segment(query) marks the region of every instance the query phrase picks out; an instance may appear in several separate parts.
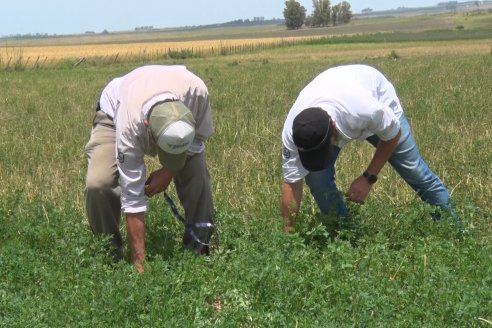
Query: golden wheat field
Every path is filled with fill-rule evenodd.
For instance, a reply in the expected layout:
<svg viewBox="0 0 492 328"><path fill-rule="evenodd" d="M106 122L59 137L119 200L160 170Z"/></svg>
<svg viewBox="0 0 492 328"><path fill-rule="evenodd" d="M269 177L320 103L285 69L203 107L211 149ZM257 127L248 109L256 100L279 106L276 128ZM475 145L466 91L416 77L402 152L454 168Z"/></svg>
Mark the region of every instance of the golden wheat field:
<svg viewBox="0 0 492 328"><path fill-rule="evenodd" d="M168 53L172 51L190 51L194 53L208 55L220 54L225 51L230 52L235 49L246 49L249 47L271 47L276 45L289 44L294 44L298 41L304 40L308 37L288 37L284 38L233 39L225 40L207 40L172 42L156 42L113 44L58 45L40 46L4 47L0 48L0 60L6 64L21 59L28 64L37 62L47 64L57 62L64 59L77 59L101 57L114 57L118 56L119 58L148 56L157 57ZM310 35L309 39L316 38Z"/></svg>
<svg viewBox="0 0 492 328"><path fill-rule="evenodd" d="M49 66L65 59L82 60L94 58L105 58L109 61L128 58L160 58L172 51L189 51L195 54L212 55L218 55L226 53L235 53L244 58L254 56L255 54L242 51L249 48L272 48L276 45L289 44L294 44L306 39L307 37L293 38L274 38L196 41L111 44L43 46L21 47L0 47L0 63L4 66L12 66L17 62L21 61L23 66ZM490 40L471 40L469 41L418 43L394 43L382 45L376 48L365 44L327 45L311 47L311 51L307 53L292 53L285 48L274 57L280 60L284 58L292 61L293 57L303 57L298 59L327 57L331 58L336 57L346 58L357 57L364 53L366 57L380 57L388 55L393 51L397 51L400 56L433 56L454 54L459 55L483 54L491 51Z"/></svg>

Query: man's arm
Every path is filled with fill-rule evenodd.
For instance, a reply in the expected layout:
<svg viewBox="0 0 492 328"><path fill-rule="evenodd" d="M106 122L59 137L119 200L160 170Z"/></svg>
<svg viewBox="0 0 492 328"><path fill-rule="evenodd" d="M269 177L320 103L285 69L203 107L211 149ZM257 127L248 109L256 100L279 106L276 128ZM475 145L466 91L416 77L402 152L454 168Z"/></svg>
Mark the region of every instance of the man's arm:
<svg viewBox="0 0 492 328"><path fill-rule="evenodd" d="M303 187L303 180L296 181L298 182L290 183L284 182L282 186L282 206L281 210L284 221L284 232L287 233L291 230L299 210L302 197Z"/></svg>
<svg viewBox="0 0 492 328"><path fill-rule="evenodd" d="M137 266L138 272L144 272L142 263L145 259L145 221L144 216L145 212L141 212L139 213L126 213L127 225L127 236L131 254L131 262ZM167 189L168 186L175 175L175 173L165 168L161 168L150 175L146 182L145 189L145 193L149 198Z"/></svg>
<svg viewBox="0 0 492 328"><path fill-rule="evenodd" d="M370 174L374 175L378 175L393 153L399 141L401 132L399 131L396 136L392 139L385 141L380 140L376 148L375 152L371 161L369 165L366 170ZM363 203L367 197L370 191L372 186L365 177L361 176L354 180L349 189L346 195L349 200L359 203Z"/></svg>
<svg viewBox="0 0 492 328"><path fill-rule="evenodd" d="M377 175L382 169L393 153L397 145L401 134L400 130L394 138L387 141L380 141L377 146L373 157L366 171L372 174Z"/></svg>
<svg viewBox="0 0 492 328"><path fill-rule="evenodd" d="M138 272L144 272L143 268L142 263L145 259L145 232L144 211L139 213L126 213L127 225L127 237L131 252L131 261L137 268Z"/></svg>
<svg viewBox="0 0 492 328"><path fill-rule="evenodd" d="M145 212L141 212L139 213L126 213L127 227L127 236L131 254L131 260L134 265L136 265L138 272L144 272L142 264L145 259ZM149 198L167 189L171 181L175 175L175 173L165 168L161 168L161 169L154 171L149 177L146 182L145 189L145 193Z"/></svg>

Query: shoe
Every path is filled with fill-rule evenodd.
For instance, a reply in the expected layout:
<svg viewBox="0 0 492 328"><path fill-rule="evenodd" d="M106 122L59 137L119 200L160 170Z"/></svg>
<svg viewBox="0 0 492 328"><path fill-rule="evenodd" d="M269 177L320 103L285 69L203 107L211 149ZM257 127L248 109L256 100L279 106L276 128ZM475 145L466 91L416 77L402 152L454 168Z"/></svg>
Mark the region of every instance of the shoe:
<svg viewBox="0 0 492 328"><path fill-rule="evenodd" d="M186 231L183 237L183 243L185 247L191 250L195 253L201 256L209 256L210 252L208 244L203 244L205 243L200 242L193 238L192 234L187 231Z"/></svg>
<svg viewBox="0 0 492 328"><path fill-rule="evenodd" d="M448 208L438 209L431 214L432 219L438 223L441 219L441 213L445 213L447 217L451 218L457 230L457 237L460 238L464 237L467 233L466 229L464 227L463 223L461 219L455 211L450 207Z"/></svg>

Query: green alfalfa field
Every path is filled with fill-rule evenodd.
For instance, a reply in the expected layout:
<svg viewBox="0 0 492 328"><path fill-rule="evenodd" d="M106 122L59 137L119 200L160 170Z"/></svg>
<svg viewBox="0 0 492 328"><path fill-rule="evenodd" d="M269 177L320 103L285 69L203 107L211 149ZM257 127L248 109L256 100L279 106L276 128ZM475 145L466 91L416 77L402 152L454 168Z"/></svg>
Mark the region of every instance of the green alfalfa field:
<svg viewBox="0 0 492 328"><path fill-rule="evenodd" d="M404 327L490 327L492 323L492 233L491 214L492 188L492 111L492 40L474 40L329 43L310 44L224 56L115 63L108 65L88 62L75 67L66 63L49 69L0 70L0 327ZM114 263L103 250L104 240L92 237L85 214L83 193L86 165L84 146L88 138L93 112L101 89L113 77L147 63L184 64L205 80L211 94L216 133L207 143L206 152L213 183L217 230L210 258L197 257L181 248L182 225L175 219L160 196L152 199L146 221L147 260L144 274L139 274L125 261ZM348 63L366 63L379 68L394 82L424 157L448 187L468 233L458 239L454 225L447 219L434 223L430 218L433 209L422 203L388 166L364 206L350 205L357 225L341 231L336 238L330 238L330 222L321 217L306 189L296 232L288 236L281 233L280 188L282 181L280 162L282 123L300 89L326 67ZM337 181L343 191L363 170L373 151L364 143L352 143L343 150L338 164ZM156 160L148 159L149 168L158 168Z"/></svg>

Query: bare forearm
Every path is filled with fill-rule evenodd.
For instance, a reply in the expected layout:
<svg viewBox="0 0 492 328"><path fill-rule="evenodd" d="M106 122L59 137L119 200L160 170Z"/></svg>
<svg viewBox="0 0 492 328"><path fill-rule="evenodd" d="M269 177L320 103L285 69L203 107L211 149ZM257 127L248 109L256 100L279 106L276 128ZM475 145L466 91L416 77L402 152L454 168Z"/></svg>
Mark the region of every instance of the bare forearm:
<svg viewBox="0 0 492 328"><path fill-rule="evenodd" d="M131 252L131 261L139 267L145 259L145 229L144 212L139 213L126 213L127 225L127 237Z"/></svg>
<svg viewBox="0 0 492 328"><path fill-rule="evenodd" d="M399 131L396 137L390 140L386 141L380 141L377 146L372 160L367 168L367 171L372 174L377 175L382 169L393 153L398 143L400 137L400 133Z"/></svg>
<svg viewBox="0 0 492 328"><path fill-rule="evenodd" d="M284 222L284 232L288 233L292 227L295 221L295 218L298 214L302 197L302 189L303 185L302 180L294 183L283 183L282 188L282 214Z"/></svg>

